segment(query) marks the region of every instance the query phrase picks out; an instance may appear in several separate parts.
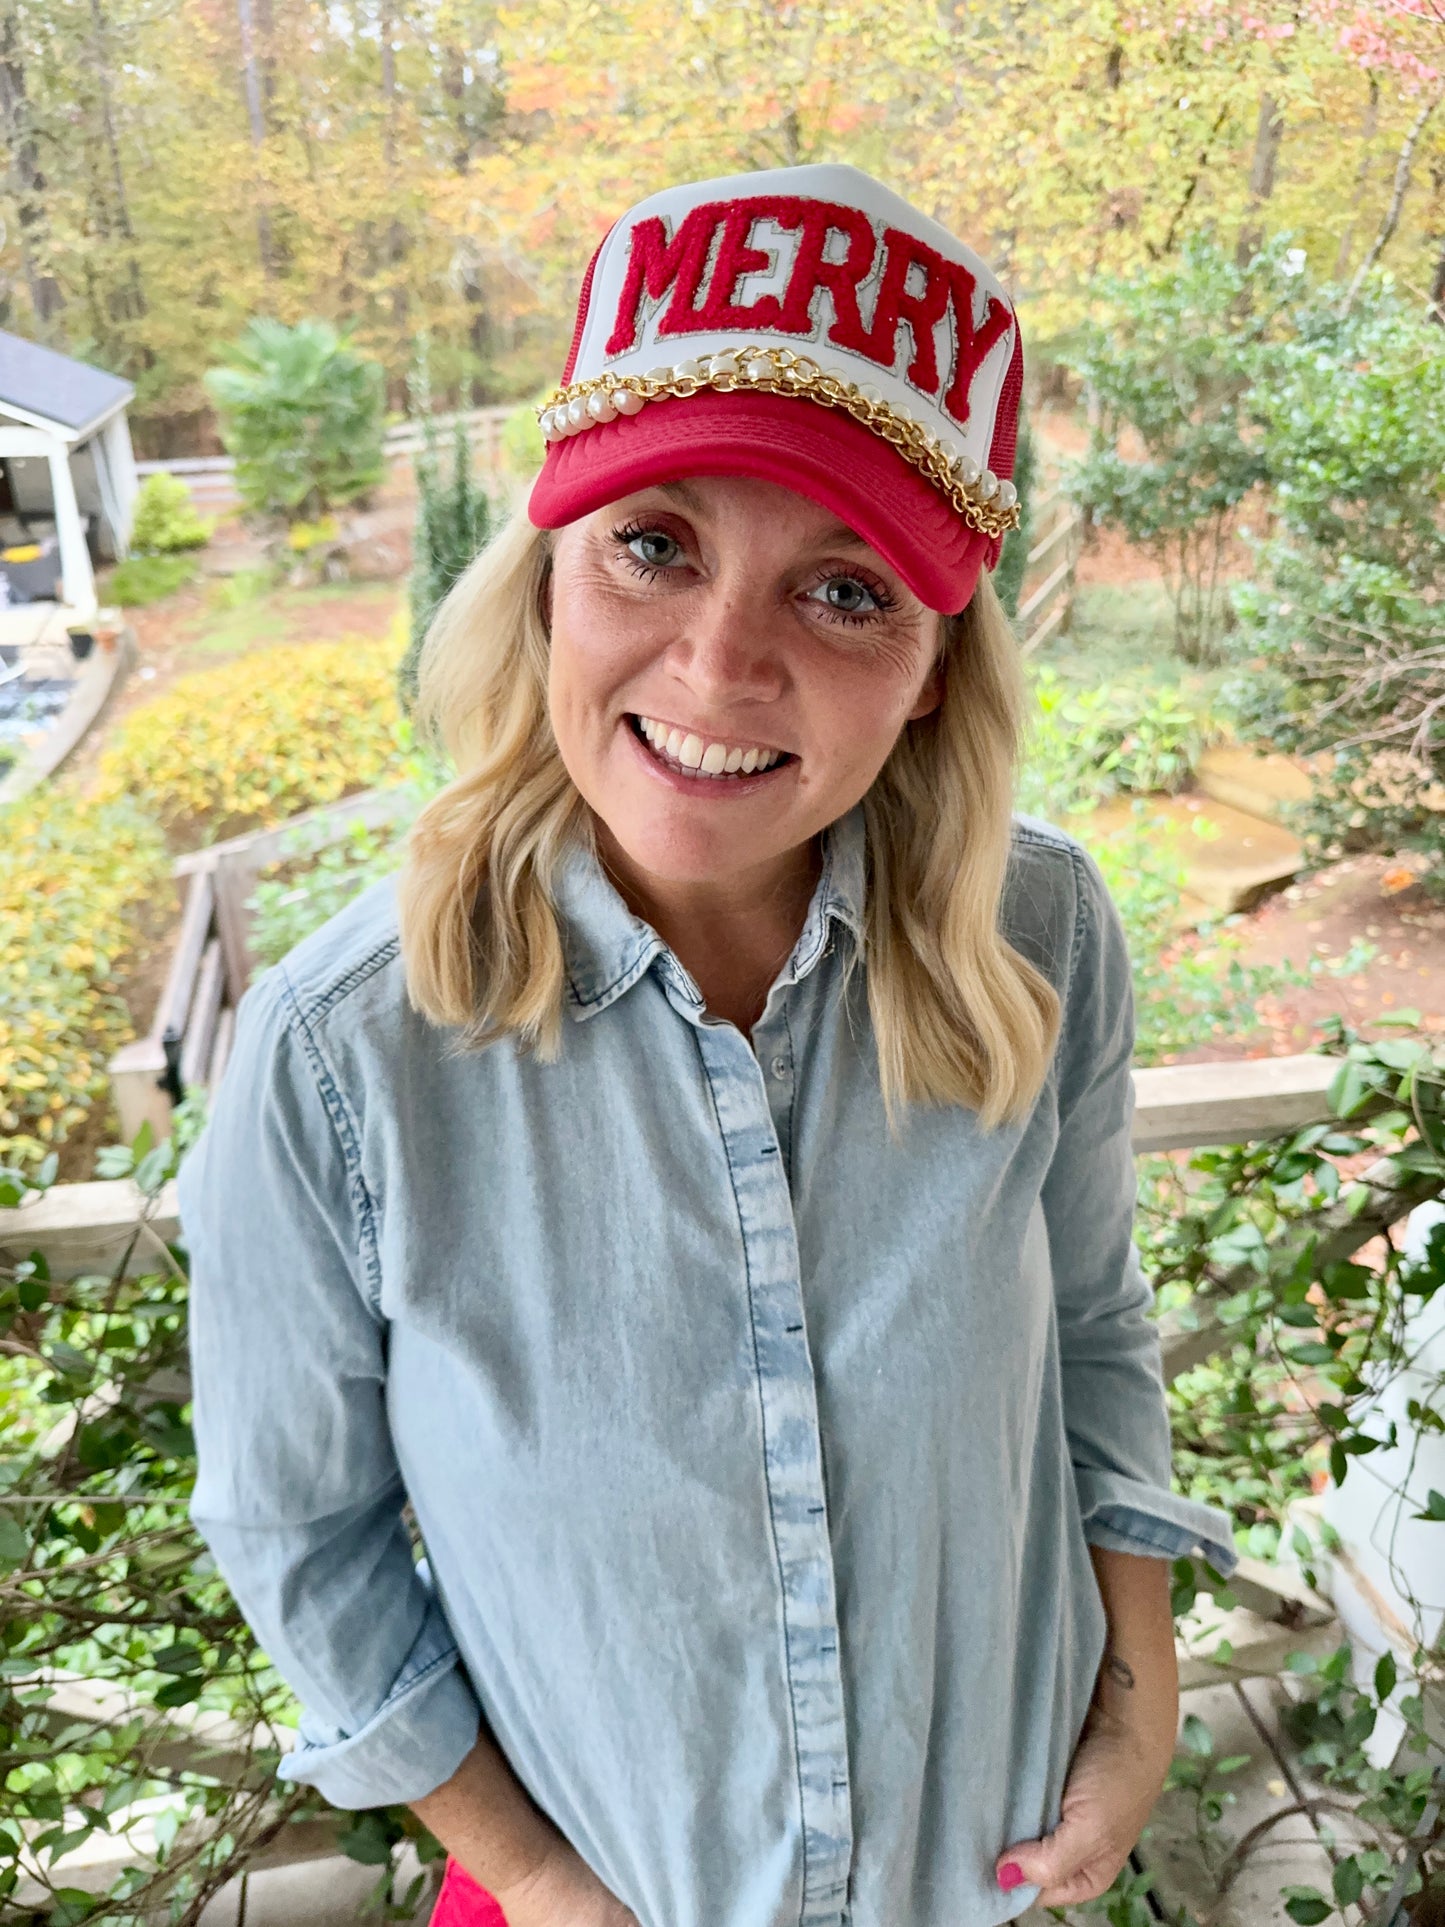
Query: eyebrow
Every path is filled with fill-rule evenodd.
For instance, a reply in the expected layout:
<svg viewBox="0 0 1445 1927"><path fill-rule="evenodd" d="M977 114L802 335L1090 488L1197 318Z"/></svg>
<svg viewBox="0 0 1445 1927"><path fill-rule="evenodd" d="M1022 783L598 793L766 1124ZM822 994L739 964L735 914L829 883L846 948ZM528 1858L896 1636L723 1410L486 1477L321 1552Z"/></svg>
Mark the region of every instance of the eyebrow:
<svg viewBox="0 0 1445 1927"><path fill-rule="evenodd" d="M851 527L838 520L820 531L816 545L821 548L849 547L860 550L871 550L871 546ZM658 491L669 496L694 513L702 513L706 505L697 490L686 480L658 483Z"/></svg>

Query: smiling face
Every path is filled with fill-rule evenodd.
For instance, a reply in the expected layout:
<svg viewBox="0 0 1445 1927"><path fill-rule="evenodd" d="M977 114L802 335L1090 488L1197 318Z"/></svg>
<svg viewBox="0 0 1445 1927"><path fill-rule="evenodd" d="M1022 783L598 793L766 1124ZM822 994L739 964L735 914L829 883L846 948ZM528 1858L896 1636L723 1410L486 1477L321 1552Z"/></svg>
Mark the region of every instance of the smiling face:
<svg viewBox="0 0 1445 1927"><path fill-rule="evenodd" d="M868 791L907 721L930 712L941 698L940 616L920 603L883 559L825 508L781 486L750 478L702 478L643 489L557 532L550 592L550 713L559 750L571 778L596 818L603 851L644 883L705 886L777 878Z"/></svg>

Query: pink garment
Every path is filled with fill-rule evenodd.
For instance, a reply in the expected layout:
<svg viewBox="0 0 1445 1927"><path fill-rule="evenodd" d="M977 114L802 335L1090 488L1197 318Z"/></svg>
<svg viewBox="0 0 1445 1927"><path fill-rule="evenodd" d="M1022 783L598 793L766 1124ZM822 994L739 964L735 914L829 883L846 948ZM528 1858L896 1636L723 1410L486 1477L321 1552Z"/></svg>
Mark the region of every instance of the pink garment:
<svg viewBox="0 0 1445 1927"><path fill-rule="evenodd" d="M448 1855L444 1877L429 1927L507 1927L506 1918L501 1907L494 1897L471 1878L454 1858Z"/></svg>

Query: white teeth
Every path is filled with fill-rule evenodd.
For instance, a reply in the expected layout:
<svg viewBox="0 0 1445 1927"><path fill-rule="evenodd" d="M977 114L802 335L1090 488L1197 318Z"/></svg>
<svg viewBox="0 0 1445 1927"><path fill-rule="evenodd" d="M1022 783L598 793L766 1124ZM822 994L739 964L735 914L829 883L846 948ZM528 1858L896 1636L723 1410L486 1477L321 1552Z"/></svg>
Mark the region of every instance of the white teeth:
<svg viewBox="0 0 1445 1927"><path fill-rule="evenodd" d="M771 768L781 759L783 752L758 748L731 747L718 741L709 741L696 734L669 727L647 717L639 716L637 720L641 733L663 755L699 775L713 777L722 777L729 774L760 772Z"/></svg>

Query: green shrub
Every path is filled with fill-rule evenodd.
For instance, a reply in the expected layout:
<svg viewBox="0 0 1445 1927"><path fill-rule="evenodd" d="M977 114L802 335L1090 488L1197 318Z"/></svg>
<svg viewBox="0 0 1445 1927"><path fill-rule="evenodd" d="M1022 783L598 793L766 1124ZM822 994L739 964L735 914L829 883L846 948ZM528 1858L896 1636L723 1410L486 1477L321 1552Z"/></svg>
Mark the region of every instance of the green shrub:
<svg viewBox="0 0 1445 1927"><path fill-rule="evenodd" d="M276 825L292 814L382 782L402 754L394 679L399 644L396 638L279 646L186 678L127 717L99 761L97 793L103 799L134 796L172 830L184 822L195 839L208 842L250 828Z"/></svg>
<svg viewBox="0 0 1445 1927"><path fill-rule="evenodd" d="M1270 473L1257 430L1257 413L1282 342L1290 336L1303 285L1284 236L1242 264L1210 239L1194 238L1177 257L1131 278L1103 280L1097 293L1106 312L1084 326L1066 358L1083 378L1096 410L1089 452L1070 472L1067 487L1096 523L1114 527L1158 557L1175 599L1175 646L1187 661L1210 660L1224 608L1223 564L1235 509Z"/></svg>
<svg viewBox="0 0 1445 1927"><path fill-rule="evenodd" d="M106 1088L105 1065L111 1053L134 1034L128 1010L115 991L115 977L137 945L138 924L149 896L165 888L169 863L158 826L127 796L88 802L63 778L0 810L0 1162L34 1165L79 1125Z"/></svg>
<svg viewBox="0 0 1445 1927"><path fill-rule="evenodd" d="M1248 726L1301 753L1332 752L1310 804L1293 816L1314 861L1353 847L1422 854L1432 888L1445 893L1445 724L1445 604L1445 406L1445 335L1384 280L1345 313L1327 289L1301 317L1298 339L1280 356L1273 385L1258 401L1263 449L1275 488L1276 531L1257 546L1258 572L1233 591L1244 644L1259 653L1233 692Z"/></svg>
<svg viewBox="0 0 1445 1927"><path fill-rule="evenodd" d="M364 494L384 476L383 437L384 378L380 365L352 351L349 334L321 321L303 321L291 327L268 317L252 319L243 337L227 351L224 365L208 371L204 381L218 412L223 441L236 462L236 485L246 507L256 513L310 521Z"/></svg>
<svg viewBox="0 0 1445 1927"><path fill-rule="evenodd" d="M1083 688L1064 681L1049 665L1039 664L1031 679L1037 709L1021 778L1021 806L1041 814L1076 814L1117 793L1178 792L1188 784L1200 752L1223 733L1217 724L1171 689Z"/></svg>
<svg viewBox="0 0 1445 1927"><path fill-rule="evenodd" d="M115 567L106 590L107 599L122 607L146 606L174 593L195 577L197 569L196 561L187 554L132 554Z"/></svg>
<svg viewBox="0 0 1445 1927"><path fill-rule="evenodd" d="M413 538L413 564L410 579L410 641L398 673L399 696L408 713L415 702L419 659L432 618L445 595L488 540L491 522L489 497L473 476L470 447L465 421L459 417L454 428L451 479L441 480L434 425L429 415L424 417L424 444L415 461L418 496Z"/></svg>
<svg viewBox="0 0 1445 1927"><path fill-rule="evenodd" d="M535 405L527 402L510 413L502 427L500 446L502 464L509 473L521 479L530 479L541 469L545 456L546 444L542 436Z"/></svg>
<svg viewBox="0 0 1445 1927"><path fill-rule="evenodd" d="M197 1466L190 1411L185 1395L188 1289L184 1247L165 1245L153 1225L163 1188L199 1123L186 1105L176 1115L175 1141L153 1146L146 1126L132 1146L102 1152L97 1176L134 1178L139 1194L132 1250L150 1263L52 1282L42 1262L0 1256L0 1606L9 1686L4 1708L5 1820L0 1829L0 1912L5 1920L134 1927L200 1918L208 1900L250 1866L289 1824L328 1811L314 1789L277 1782L278 1730L296 1727L297 1703L261 1650L187 1513ZM415 1920L426 1877L399 1888L395 1846L408 1839L426 1864L443 1850L407 1807L353 1813L339 1835L340 1850L373 1869L376 1884L362 1918ZM123 1839L147 1802L154 1841L136 1837L106 1889L87 1893L78 1859L88 1845ZM35 1200L18 1173L0 1168L0 1209ZM194 1723L220 1719L237 1738L208 1754ZM93 1710L75 1699L74 1680L94 1681L110 1702ZM14 1890L38 1873L45 1900L20 1908Z"/></svg>
<svg viewBox="0 0 1445 1927"><path fill-rule="evenodd" d="M165 554L203 547L210 539L215 527L214 518L202 518L194 508L189 489L182 478L163 472L147 475L138 489L129 546L133 554Z"/></svg>
<svg viewBox="0 0 1445 1927"><path fill-rule="evenodd" d="M240 568L230 574L215 578L209 586L208 599L211 608L218 611L231 611L250 606L266 595L276 585L277 573L273 566L267 564L258 566Z"/></svg>
<svg viewBox="0 0 1445 1927"><path fill-rule="evenodd" d="M246 907L251 913L248 941L262 968L279 961L299 942L318 928L368 886L400 868L404 859L406 834L419 809L448 780L441 766L419 751L402 762L410 774L399 795L401 806L393 820L374 829L359 821L351 823L337 841L324 822L296 825L284 838L281 856L261 871ZM411 743L409 725L402 724L402 743Z"/></svg>
<svg viewBox="0 0 1445 1927"><path fill-rule="evenodd" d="M994 586L1008 615L1012 618L1016 616L1032 538L1032 498L1036 469L1035 441L1027 413L1021 411L1013 481L1017 489L1020 512L1020 522L1005 538L994 580Z"/></svg>

